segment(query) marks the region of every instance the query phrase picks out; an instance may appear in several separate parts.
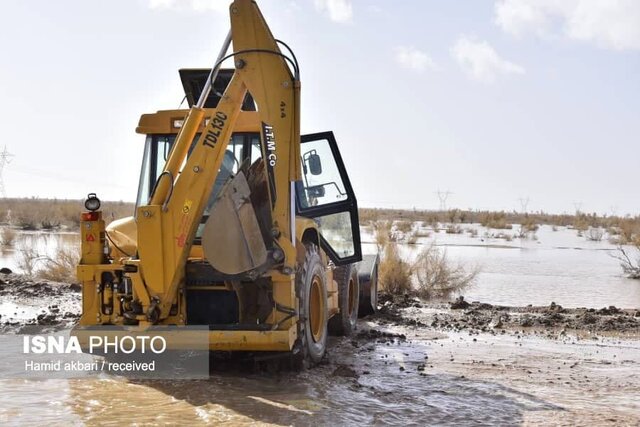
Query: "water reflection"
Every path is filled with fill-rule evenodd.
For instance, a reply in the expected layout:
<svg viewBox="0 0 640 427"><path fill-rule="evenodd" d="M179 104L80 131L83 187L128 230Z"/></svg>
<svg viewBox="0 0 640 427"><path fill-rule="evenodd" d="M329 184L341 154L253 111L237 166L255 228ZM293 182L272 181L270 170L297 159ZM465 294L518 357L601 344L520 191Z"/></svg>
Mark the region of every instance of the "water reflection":
<svg viewBox="0 0 640 427"><path fill-rule="evenodd" d="M79 237L78 233L68 232L18 231L12 246L2 246L0 252L0 267L5 267L10 269L15 272L24 273L22 264L27 253L31 256L38 258L53 257L59 248L76 247L79 245Z"/></svg>
<svg viewBox="0 0 640 427"><path fill-rule="evenodd" d="M445 249L450 259L469 266L479 265L481 269L475 286L462 292L466 298L494 304L525 306L529 304L546 305L553 301L567 307L603 307L613 305L624 308L640 308L640 281L624 277L618 261L612 256L617 247L605 240L597 242L578 236L577 231L559 226L556 232L549 226L541 226L536 233L536 239L522 239L514 238L510 241L503 238L490 237L503 233L511 235L517 234L517 226L512 230L492 230L473 224L462 227L476 230L477 237L473 237L470 232L449 235L443 230L436 232L431 231L430 237L420 237L415 245L400 245L402 257L413 260L424 245L433 243ZM377 250L371 230L363 229L364 253L372 253Z"/></svg>

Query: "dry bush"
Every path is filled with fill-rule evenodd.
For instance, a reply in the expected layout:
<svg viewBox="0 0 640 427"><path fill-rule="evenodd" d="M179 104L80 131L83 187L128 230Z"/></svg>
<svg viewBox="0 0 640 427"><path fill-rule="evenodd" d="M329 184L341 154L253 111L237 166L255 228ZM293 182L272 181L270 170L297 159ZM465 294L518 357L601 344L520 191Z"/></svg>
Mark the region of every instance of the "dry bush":
<svg viewBox="0 0 640 427"><path fill-rule="evenodd" d="M44 258L35 249L28 247L20 247L16 256L16 265L22 272L26 277L32 278L36 275L37 269L37 264Z"/></svg>
<svg viewBox="0 0 640 427"><path fill-rule="evenodd" d="M411 233L413 234L408 235L407 242L407 244L411 245L415 245L417 243L418 239L416 233Z"/></svg>
<svg viewBox="0 0 640 427"><path fill-rule="evenodd" d="M82 200L39 199L35 198L24 198L20 199L1 199L0 204L0 218L6 218L7 222L25 230L51 230L61 228L78 229L80 221L80 214L84 209ZM134 203L104 201L102 205L103 217L107 223L120 218L133 215L134 209Z"/></svg>
<svg viewBox="0 0 640 427"><path fill-rule="evenodd" d="M579 216L574 220L573 227L573 228L579 232L583 232L589 229L590 224L589 223L585 218Z"/></svg>
<svg viewBox="0 0 640 427"><path fill-rule="evenodd" d="M412 231L413 226L412 222L406 221L396 221L395 226L396 230L404 233L408 233Z"/></svg>
<svg viewBox="0 0 640 427"><path fill-rule="evenodd" d="M372 224L374 232L375 239L378 250L380 253L386 246L390 240L391 230L391 226L390 222L384 221L377 221Z"/></svg>
<svg viewBox="0 0 640 427"><path fill-rule="evenodd" d="M52 257L46 257L42 259L43 266L38 270L37 275L40 278L52 281L70 283L77 283L76 272L76 268L80 260L80 249L78 244L74 245L68 245L60 246Z"/></svg>
<svg viewBox="0 0 640 427"><path fill-rule="evenodd" d="M591 227L584 233L587 240L592 241L598 242L602 241L602 240L604 236L604 231L602 228L598 227Z"/></svg>
<svg viewBox="0 0 640 427"><path fill-rule="evenodd" d="M9 227L10 226L4 226L0 232L0 245L5 246L12 246L15 242L17 235L16 231Z"/></svg>
<svg viewBox="0 0 640 427"><path fill-rule="evenodd" d="M462 265L452 263L448 260L446 250L441 250L433 244L423 250L419 255L413 267L417 283L417 287L418 295L423 298L442 297L446 297L455 292L460 291L472 284L476 280L479 270L477 267L467 271Z"/></svg>
<svg viewBox="0 0 640 427"><path fill-rule="evenodd" d="M463 231L461 227L457 225L449 224L446 229L446 234L461 234L462 232Z"/></svg>
<svg viewBox="0 0 640 427"><path fill-rule="evenodd" d="M619 235L618 239L621 244L633 244L640 243L640 226L639 221L629 218L622 220L617 224L617 230Z"/></svg>
<svg viewBox="0 0 640 427"><path fill-rule="evenodd" d="M635 255L631 255L629 249L625 249L622 245L618 246L618 253L611 255L619 261L624 274L628 277L634 279L640 279L640 242L634 246Z"/></svg>
<svg viewBox="0 0 640 427"><path fill-rule="evenodd" d="M480 220L481 225L488 228L499 229L511 229L512 225L507 222L506 214L503 212L486 212L481 215Z"/></svg>
<svg viewBox="0 0 640 427"><path fill-rule="evenodd" d="M539 227L534 217L530 216L527 215L522 222L521 225L523 227L529 232L533 232L537 231Z"/></svg>
<svg viewBox="0 0 640 427"><path fill-rule="evenodd" d="M453 210L449 210L446 214L446 218L449 223L456 223L463 222L464 216L460 210L456 209L451 209Z"/></svg>
<svg viewBox="0 0 640 427"><path fill-rule="evenodd" d="M412 289L412 273L411 266L401 258L396 245L392 244L387 244L380 262L379 269L379 277L380 289L386 293L394 295L411 293Z"/></svg>
<svg viewBox="0 0 640 427"><path fill-rule="evenodd" d="M640 234L640 216L633 217L599 216L595 213L589 214L579 212L575 215L565 214L549 214L541 211L533 213L511 212L497 212L455 209L446 211L408 210L392 209L376 209L360 208L360 219L363 224L372 220L383 220L390 221L399 220L415 222L422 221L429 225L435 226L439 223L447 222L452 223L481 223L488 226L493 225L500 229L505 224L508 229L510 224L526 224L526 220L536 224L543 224L561 226L574 226L577 220L579 227L587 226L608 228L612 227L632 229L632 234Z"/></svg>
<svg viewBox="0 0 640 427"><path fill-rule="evenodd" d="M424 218L424 223L430 226L434 229L437 229L440 221L440 216L436 213L428 213Z"/></svg>

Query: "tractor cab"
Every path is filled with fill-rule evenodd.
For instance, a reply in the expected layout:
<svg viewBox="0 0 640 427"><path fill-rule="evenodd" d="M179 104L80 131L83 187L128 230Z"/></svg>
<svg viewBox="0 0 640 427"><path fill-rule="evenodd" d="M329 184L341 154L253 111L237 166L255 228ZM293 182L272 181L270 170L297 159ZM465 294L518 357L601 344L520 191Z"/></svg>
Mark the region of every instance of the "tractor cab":
<svg viewBox="0 0 640 427"><path fill-rule="evenodd" d="M332 131L301 136L301 152L302 180L295 184L296 215L311 218L318 223L321 234L321 244L336 266L356 262L361 259L360 239L356 200L334 136ZM193 244L200 245L203 229L213 206L224 184L237 173L243 165L251 165L264 158L269 182L273 184L272 169L268 166L273 160L269 144L269 128L259 123L253 99L247 94L233 135L227 147L222 165L217 176ZM147 204L152 194L186 116L187 110L167 110L141 116L137 132L146 135L136 206ZM210 70L206 69L181 69L180 74L186 102L191 107L199 97ZM233 70L222 69L205 103L205 108L215 108L232 75ZM190 153L200 136L198 131L191 145Z"/></svg>

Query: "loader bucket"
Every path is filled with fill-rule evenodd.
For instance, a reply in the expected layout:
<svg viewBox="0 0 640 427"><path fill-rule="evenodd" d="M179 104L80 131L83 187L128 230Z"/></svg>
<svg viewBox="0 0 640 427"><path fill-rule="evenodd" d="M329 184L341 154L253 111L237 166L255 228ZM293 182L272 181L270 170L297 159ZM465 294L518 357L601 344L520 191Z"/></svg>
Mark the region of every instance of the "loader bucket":
<svg viewBox="0 0 640 427"><path fill-rule="evenodd" d="M267 251L250 197L251 193L244 173L241 171L232 179L225 184L213 206L204 227L202 238L202 246L206 260L218 271L225 274L234 275L250 271L264 264L267 260Z"/></svg>

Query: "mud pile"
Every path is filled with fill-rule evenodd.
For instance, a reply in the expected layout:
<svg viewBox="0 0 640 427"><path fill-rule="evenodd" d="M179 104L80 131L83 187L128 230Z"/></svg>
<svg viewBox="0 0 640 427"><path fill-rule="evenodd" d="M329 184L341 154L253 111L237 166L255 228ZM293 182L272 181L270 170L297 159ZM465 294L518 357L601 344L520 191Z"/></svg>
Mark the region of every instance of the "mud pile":
<svg viewBox="0 0 640 427"><path fill-rule="evenodd" d="M380 295L380 317L386 321L405 325L446 330L495 333L504 330L542 331L564 332L568 331L611 332L640 335L640 310L625 310L612 306L599 309L591 308L565 308L553 302L548 306L509 307L478 302L469 303L462 297L451 303L435 303L422 301L409 295L392 296Z"/></svg>
<svg viewBox="0 0 640 427"><path fill-rule="evenodd" d="M26 332L31 327L44 327L50 331L67 328L74 324L80 316L81 310L81 289L79 285L30 279L22 275L10 273L0 274L0 332L5 333L9 332L14 333Z"/></svg>

